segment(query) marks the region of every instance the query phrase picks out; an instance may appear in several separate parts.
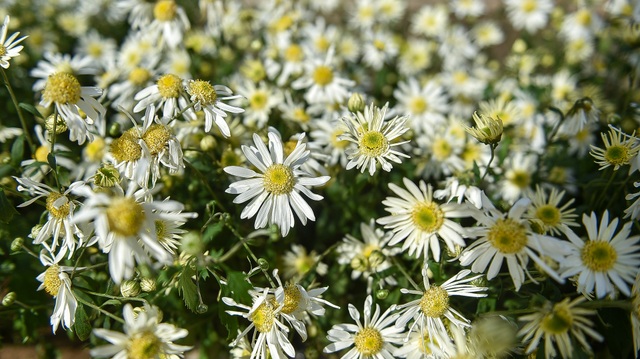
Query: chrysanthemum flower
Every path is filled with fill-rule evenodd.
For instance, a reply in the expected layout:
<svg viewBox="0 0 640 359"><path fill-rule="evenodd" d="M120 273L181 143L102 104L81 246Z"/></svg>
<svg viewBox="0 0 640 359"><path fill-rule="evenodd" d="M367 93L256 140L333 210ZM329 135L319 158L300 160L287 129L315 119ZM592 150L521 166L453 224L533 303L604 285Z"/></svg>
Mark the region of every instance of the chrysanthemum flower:
<svg viewBox="0 0 640 359"><path fill-rule="evenodd" d="M528 32L533 33L542 28L547 24L549 15L553 9L553 2L550 0L506 0L505 3L509 19L515 28L520 29L526 29Z"/></svg>
<svg viewBox="0 0 640 359"><path fill-rule="evenodd" d="M578 297L571 301L567 298L560 302L553 304L548 302L538 311L532 314L522 316L518 320L528 322L520 329L519 334L524 342L530 342L526 349L526 353L530 353L537 349L541 338L544 337L544 343L545 359L557 357L558 353L555 347L558 346L561 358L571 358L574 351L571 338L576 339L586 350L590 349L586 336L602 342L603 337L591 328L594 323L585 316L597 314L595 310L583 308L579 306L586 298Z"/></svg>
<svg viewBox="0 0 640 359"><path fill-rule="evenodd" d="M462 247L466 245L463 237L465 236L464 229L461 225L451 220L451 218L468 217L472 212L467 205L454 202L439 204L433 200L433 188L422 181L417 185L407 178L403 178L405 189L390 182L389 187L399 197L388 197L382 202L390 215L377 220L377 223L384 225L388 229L392 229L394 234L389 244L393 245L403 241L402 250L408 250L408 255L413 255L418 258L422 255L428 259L430 249L435 262L440 260L440 247L439 238L443 239L451 253L456 251L455 245Z"/></svg>
<svg viewBox="0 0 640 359"><path fill-rule="evenodd" d="M243 203L252 200L241 212L241 218L250 218L256 215L255 228L262 228L270 224L279 224L282 236L286 236L294 224L293 211L305 226L308 219L315 220L315 216L312 209L300 195L300 191L311 200L322 200L322 196L312 193L307 187L323 185L329 180L329 176L312 177L299 169L310 156L302 135L298 140L292 152L285 158L282 140L274 131L269 131L268 136L268 148L257 134L252 135L255 146L242 146L242 151L251 164L255 166L259 172L247 168L236 166L230 166L223 168L226 173L246 179L231 183L226 193L238 194L233 203Z"/></svg>
<svg viewBox="0 0 640 359"><path fill-rule="evenodd" d="M286 303L279 303L276 299L274 295L270 294L268 288L264 288L261 292L254 291L252 294L253 303L251 307L236 302L231 298L223 296L222 300L226 305L240 308L247 312L227 310L227 314L241 316L251 321L250 325L236 337L230 346L236 346L251 330L255 328L252 338L250 342L252 348L251 358L261 359L274 358L284 358L285 353L288 357L295 357L295 350L287 337L289 328L282 323L280 319L280 314Z"/></svg>
<svg viewBox="0 0 640 359"><path fill-rule="evenodd" d="M161 315L157 307L145 305L143 309L136 314L131 305L127 303L123 308L124 326L124 333L100 328L93 329L94 335L109 342L111 344L96 347L90 350L91 357L132 358L169 358L175 355L181 358L185 351L191 350L191 346L177 345L174 341L188 336L188 331L167 323L161 323Z"/></svg>
<svg viewBox="0 0 640 359"><path fill-rule="evenodd" d="M376 304L374 313L372 315L372 298L369 294L366 299L364 305L364 319L361 323L361 316L358 310L351 304L348 305L349 314L356 324L341 324L335 325L327 332L327 339L333 343L325 347L323 352L327 353L331 353L351 347L349 351L341 357L344 359L384 359L391 358L397 349L397 345L401 345L404 336L402 333L403 329L393 325L399 314L392 314L393 306L380 315L380 306Z"/></svg>
<svg viewBox="0 0 640 359"><path fill-rule="evenodd" d="M41 253L40 260L47 268L44 272L38 275L36 279L42 283L37 290L43 290L56 299L54 309L50 319L50 323L54 334L59 326L61 322L64 329L68 329L72 327L75 321L75 314L77 306L77 301L71 289L71 281L67 272L71 272L75 268L64 266L60 266L57 261Z"/></svg>
<svg viewBox="0 0 640 359"><path fill-rule="evenodd" d="M575 219L577 215L574 208L571 207L574 201L573 197L564 204L560 205L566 191L560 191L554 187L548 193L541 187L537 185L535 192L531 191L526 194L531 200L531 205L525 215L532 223L535 226L539 227L539 233L546 234L556 235L569 232L571 227L577 226Z"/></svg>
<svg viewBox="0 0 640 359"><path fill-rule="evenodd" d="M10 17L6 15L4 21L2 28L0 31L0 66L5 69L9 68L10 64L9 61L13 58L19 56L23 46L18 44L28 37L24 36L20 38L16 38L21 34L18 32L14 33L7 39L7 34Z"/></svg>
<svg viewBox="0 0 640 359"><path fill-rule="evenodd" d="M640 267L640 235L630 236L633 222L626 222L616 235L615 231L618 225L618 217L609 222L609 214L606 210L603 215L599 227L596 215L592 212L590 217L584 214L582 219L587 231L588 240L583 240L571 231L566 234L572 245L571 251L565 260L561 262L561 277L568 278L578 275L577 282L579 293L590 294L595 290L596 298L602 298L606 295L615 296L614 286L627 296L631 295L628 283L633 283Z"/></svg>
<svg viewBox="0 0 640 359"><path fill-rule="evenodd" d="M460 263L464 266L471 265L471 270L477 273L486 271L487 279L490 280L497 276L505 259L508 266L509 273L518 292L525 278L525 273L529 273L527 268L530 258L551 277L561 283L565 281L541 258L547 256L557 261L562 261L568 250L565 244L556 238L540 235L532 231L527 220L521 217L530 204L529 200L523 198L514 204L507 215L496 211L477 217L478 221L482 226L474 229L478 238L460 254Z"/></svg>
<svg viewBox="0 0 640 359"><path fill-rule="evenodd" d="M293 89L306 89L305 98L307 102L312 104L323 103L333 104L342 102L348 97L348 93L347 89L353 86L355 82L339 76L335 68L332 64L333 54L333 50L329 50L327 56L324 61L313 58L305 64L305 72L301 77L293 81L291 85Z"/></svg>
<svg viewBox="0 0 640 359"><path fill-rule="evenodd" d="M503 121L498 117L494 118L481 114L473 113L473 119L475 123L475 127L471 127L464 125L466 131L480 142L489 145L495 146L500 142L503 131Z"/></svg>
<svg viewBox="0 0 640 359"><path fill-rule="evenodd" d="M306 248L298 244L292 244L291 249L292 250L285 252L282 258L284 268L283 273L286 278L295 278L293 277L301 278L305 274L313 268L317 274L324 275L327 273L328 267L326 263L320 262L321 256L314 251L307 252Z"/></svg>
<svg viewBox="0 0 640 359"><path fill-rule="evenodd" d="M400 314L396 322L396 326L404 328L410 320L414 321L409 330L410 334L416 326L420 328L420 333L425 333L436 341L440 338L448 338L447 329L445 325L445 320L452 325L459 327L470 327L469 321L459 312L450 306L450 296L485 297L488 288L467 284L472 281L478 279L481 275L469 277L472 271L464 269L439 286L430 284L425 265L422 270L424 291L401 289L401 293L406 294L420 295L420 298L397 306Z"/></svg>
<svg viewBox="0 0 640 359"><path fill-rule="evenodd" d="M161 109L163 121L167 122L181 111L186 118L193 120L195 119L195 114L193 110L188 108L188 98L183 85L183 80L178 76L174 74L164 74L157 79L156 83L143 89L136 94L134 98L138 102L133 109L134 112L139 112L146 109L151 104L155 105L157 109Z"/></svg>
<svg viewBox="0 0 640 359"><path fill-rule="evenodd" d="M596 164L600 165L600 171L610 166L614 166L614 171L616 171L622 166L630 164L632 159L637 156L640 150L640 144L638 140L635 136L635 133L628 137L619 129L611 128L608 133L608 137L604 132L601 135L605 149L591 145L590 155L594 157Z"/></svg>
<svg viewBox="0 0 640 359"><path fill-rule="evenodd" d="M355 167L363 172L368 169L370 175L374 175L378 162L387 173L393 168L391 162L402 163L400 157L409 158L410 156L393 148L410 142L406 141L391 143L396 139L403 135L409 128L405 126L407 116L397 117L385 122L388 103L382 109L372 104L362 112L355 113L351 116L341 118L349 130L338 139L350 141L357 147L346 150L349 161L346 166L347 171Z"/></svg>
<svg viewBox="0 0 640 359"><path fill-rule="evenodd" d="M229 127L224 118L228 116L226 112L235 113L243 113L244 109L224 103L226 101L241 98L241 95L233 95L233 92L228 87L221 85L212 85L207 81L199 80L191 80L186 84L186 89L192 103L194 103L194 110L197 111L203 110L205 114L205 131L208 132L210 131L214 122L226 138L231 136Z"/></svg>

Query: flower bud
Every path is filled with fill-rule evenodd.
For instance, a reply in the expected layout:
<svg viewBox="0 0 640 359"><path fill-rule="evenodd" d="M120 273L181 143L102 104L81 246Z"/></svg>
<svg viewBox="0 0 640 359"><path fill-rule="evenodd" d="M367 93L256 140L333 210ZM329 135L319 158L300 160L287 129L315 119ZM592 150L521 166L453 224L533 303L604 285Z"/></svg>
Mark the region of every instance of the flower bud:
<svg viewBox="0 0 640 359"><path fill-rule="evenodd" d="M114 186L120 182L120 175L118 170L113 166L109 164L105 164L105 165L99 168L96 172L94 176L94 184L100 187L109 188Z"/></svg>
<svg viewBox="0 0 640 359"><path fill-rule="evenodd" d="M500 142L503 131L503 122L499 117L495 118L476 113L473 114L473 119L475 123L475 127L469 127L463 124L465 130L480 142L489 145L495 146Z"/></svg>
<svg viewBox="0 0 640 359"><path fill-rule="evenodd" d="M142 278L140 281L140 287L143 292L152 292L156 290L156 282L154 279L150 278Z"/></svg>
<svg viewBox="0 0 640 359"><path fill-rule="evenodd" d="M134 297L140 294L141 287L140 287L139 283L135 280L126 280L121 283L120 287L120 291L123 297Z"/></svg>
<svg viewBox="0 0 640 359"><path fill-rule="evenodd" d="M259 258L258 260L258 264L262 270L266 270L265 271L269 269L269 263L266 259L262 258Z"/></svg>
<svg viewBox="0 0 640 359"><path fill-rule="evenodd" d="M65 120L60 115L56 116L54 115L56 114L50 114L46 119L44 124L46 129L50 132L54 132L54 123L55 125L55 134L59 134L65 132L68 128L68 127Z"/></svg>
<svg viewBox="0 0 640 359"><path fill-rule="evenodd" d="M200 141L200 149L203 151L209 151L215 149L217 142L214 136L210 135L205 135Z"/></svg>
<svg viewBox="0 0 640 359"><path fill-rule="evenodd" d="M383 300L387 298L389 294L389 291L386 289L380 289L376 291L376 298L380 300Z"/></svg>
<svg viewBox="0 0 640 359"><path fill-rule="evenodd" d="M2 305L6 307L11 306L15 301L17 296L15 292L10 292L6 294L2 300Z"/></svg>
<svg viewBox="0 0 640 359"><path fill-rule="evenodd" d="M20 237L16 237L12 242L10 248L12 252L14 252L19 251L22 247L24 243L24 238Z"/></svg>
<svg viewBox="0 0 640 359"><path fill-rule="evenodd" d="M361 94L357 93L353 93L349 99L348 102L347 106L350 112L355 113L364 111L364 110L366 106L365 102Z"/></svg>
<svg viewBox="0 0 640 359"><path fill-rule="evenodd" d="M197 306L196 311L197 313L202 314L207 312L208 310L208 306L206 304L202 303L201 303Z"/></svg>
<svg viewBox="0 0 640 359"><path fill-rule="evenodd" d="M122 135L122 131L121 126L118 122L115 122L111 124L111 125L108 132L110 136L114 138L119 137Z"/></svg>

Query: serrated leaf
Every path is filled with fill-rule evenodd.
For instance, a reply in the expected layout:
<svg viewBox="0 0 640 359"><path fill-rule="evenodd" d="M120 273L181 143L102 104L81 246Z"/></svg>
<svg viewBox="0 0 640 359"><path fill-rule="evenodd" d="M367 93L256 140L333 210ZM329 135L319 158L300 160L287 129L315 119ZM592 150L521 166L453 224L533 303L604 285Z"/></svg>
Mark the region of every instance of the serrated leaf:
<svg viewBox="0 0 640 359"><path fill-rule="evenodd" d="M0 222L9 223L14 216L15 215L19 214L15 208L11 204L8 200L5 194L3 189L0 189Z"/></svg>
<svg viewBox="0 0 640 359"><path fill-rule="evenodd" d="M240 272L234 271L230 271L227 275L228 288L232 297L238 302L250 305L252 300L249 292L253 287L246 279L245 274Z"/></svg>
<svg viewBox="0 0 640 359"><path fill-rule="evenodd" d="M12 145L11 150L11 164L14 168L18 168L23 159L24 153L24 147L25 135L19 135L15 140Z"/></svg>
<svg viewBox="0 0 640 359"><path fill-rule="evenodd" d="M225 305L218 305L218 316L223 324L227 330L227 340L230 341L234 339L238 334L238 328L239 328L237 316L230 315L225 311L229 308Z"/></svg>
<svg viewBox="0 0 640 359"><path fill-rule="evenodd" d="M39 112L37 109L37 108L30 104L24 103L19 103L19 107L34 115L36 117L44 119L44 118Z"/></svg>
<svg viewBox="0 0 640 359"><path fill-rule="evenodd" d="M207 243L214 239L223 229L224 227L224 222L220 221L216 223L208 226L207 227L204 232L202 237L204 242Z"/></svg>
<svg viewBox="0 0 640 359"><path fill-rule="evenodd" d="M92 327L83 305L79 304L76 309L75 318L75 322L73 328L76 334L80 340L84 341L88 339L92 331Z"/></svg>
<svg viewBox="0 0 640 359"><path fill-rule="evenodd" d="M185 304L187 308L191 310L192 312L197 313L197 308L199 303L197 291L197 288L191 277L195 274L195 270L188 265L183 268L183 269L179 275L178 281L179 287L179 291L183 298Z"/></svg>

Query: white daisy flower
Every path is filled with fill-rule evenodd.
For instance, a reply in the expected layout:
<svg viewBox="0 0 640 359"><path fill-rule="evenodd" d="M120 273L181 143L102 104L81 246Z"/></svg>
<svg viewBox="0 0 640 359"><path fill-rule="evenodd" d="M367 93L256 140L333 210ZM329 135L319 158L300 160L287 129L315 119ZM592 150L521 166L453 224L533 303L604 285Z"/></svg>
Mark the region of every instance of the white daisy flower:
<svg viewBox="0 0 640 359"><path fill-rule="evenodd" d="M180 113L187 120L197 120L196 115L193 109L189 108L189 99L185 90L182 79L178 76L173 74L166 74L159 77L156 83L145 88L137 93L133 98L138 102L133 109L133 112L139 112L154 104L157 109L162 111L162 116L163 122L167 123Z"/></svg>
<svg viewBox="0 0 640 359"><path fill-rule="evenodd" d="M23 132L24 131L20 128L10 127L0 126L0 143L5 143L10 139L20 136Z"/></svg>
<svg viewBox="0 0 640 359"><path fill-rule="evenodd" d="M14 177L18 185L16 190L28 192L35 197L17 206L23 207L31 204L40 199L45 198L45 206L48 213L48 219L42 226L34 239L34 244L41 244L54 256L56 263L68 253L68 258L71 258L76 248L82 246L84 235L80 229L72 222L72 217L79 202L75 200L70 196L70 192L84 183L80 182L72 183L66 191L62 192L57 191L46 185L25 177L20 178Z"/></svg>
<svg viewBox="0 0 640 359"><path fill-rule="evenodd" d="M359 311L351 304L348 305L349 314L356 324L341 324L335 325L327 332L327 339L332 342L323 349L323 353L331 353L351 347L349 351L340 358L346 359L385 359L392 358L398 346L402 343L404 335L403 329L393 325L399 314L392 314L394 307L387 309L384 313L380 314L380 306L376 303L375 310L372 315L372 298L369 294L365 300L363 313L364 315L363 321L360 320L361 316Z"/></svg>
<svg viewBox="0 0 640 359"><path fill-rule="evenodd" d="M392 229L393 237L390 241L390 246L403 241L402 250L408 250L408 254L418 258L423 254L425 261L429 258L429 249L435 261L440 261L440 246L439 239L443 240L451 252L455 253L457 246L463 247L467 245L462 237L466 236L464 228L459 224L450 219L470 216L472 213L469 206L453 202L438 204L433 199L433 188L421 180L418 186L407 178L402 178L406 189L389 182L389 188L399 197L388 197L382 202L390 215L377 220L377 223L384 225L388 229Z"/></svg>
<svg viewBox="0 0 640 359"><path fill-rule="evenodd" d="M292 244L291 249L284 254L282 258L284 268L283 273L286 278L301 278L309 271L313 269L317 274L322 276L326 274L328 270L328 266L326 263L320 262L321 256L314 251L307 252L306 248L298 244Z"/></svg>
<svg viewBox="0 0 640 359"><path fill-rule="evenodd" d="M175 0L158 0L153 7L153 12L154 18L149 25L145 27L143 31L153 33L161 39L161 44L166 44L170 49L174 49L183 42L184 33L191 27L187 16L183 8L176 4Z"/></svg>
<svg viewBox="0 0 640 359"><path fill-rule="evenodd" d="M546 26L550 14L554 6L553 1L549 0L505 0L506 11L510 21L516 29L526 29L529 33L534 33L538 30Z"/></svg>
<svg viewBox="0 0 640 359"><path fill-rule="evenodd" d="M409 328L409 334L418 326L422 335L428 335L432 342L438 342L439 338L448 338L447 328L443 320L448 320L448 323L458 327L470 327L470 321L463 316L460 312L450 306L450 296L479 297L486 297L488 288L472 285L468 283L481 277L482 275L470 277L471 271L465 269L447 280L441 286L431 285L427 274L427 265L422 270L424 291L401 289L401 293L406 294L420 295L420 298L398 306L399 314L395 326L403 328L413 319L413 323Z"/></svg>
<svg viewBox="0 0 640 359"><path fill-rule="evenodd" d="M571 231L570 227L574 227L578 225L574 220L578 215L574 213L575 209L571 207L574 201L573 197L560 207L560 203L565 195L565 191L560 191L553 186L548 194L541 186L536 185L536 191L527 191L527 197L531 199L531 205L525 216L531 221L533 225L538 226L542 234L546 234L557 235L561 233L566 233Z"/></svg>
<svg viewBox="0 0 640 359"><path fill-rule="evenodd" d="M418 34L433 37L440 35L445 32L449 24L449 16L448 11L445 5L436 5L438 6L425 5L420 8L420 10L412 15L411 24L411 29L414 34Z"/></svg>
<svg viewBox="0 0 640 359"><path fill-rule="evenodd" d="M525 353L531 353L537 349L541 338L544 337L544 350L546 359L554 358L558 356L557 346L559 350L560 357L570 358L574 352L571 338L576 339L584 349L591 350L585 334L598 341L602 341L603 337L592 328L593 322L586 316L596 314L596 310L583 308L578 306L587 299L583 297L578 297L573 300L566 298L561 302L553 304L548 302L536 312L532 314L521 316L518 320L528 322L519 330L518 335L523 337L522 342L529 342Z"/></svg>
<svg viewBox="0 0 640 359"><path fill-rule="evenodd" d="M30 71L30 75L38 79L32 87L34 91L38 91L43 90L50 76L57 73L67 73L74 76L81 75L87 75L96 74L98 70L94 59L88 56L76 54L77 55L62 54L51 52L45 52L42 60L39 61L34 69Z"/></svg>
<svg viewBox="0 0 640 359"><path fill-rule="evenodd" d="M285 354L289 357L295 357L295 350L287 337L289 330L280 320L280 314L286 304L279 303L273 295L269 293L269 289L265 288L260 292L254 291L252 294L253 303L251 307L236 302L231 298L223 296L222 300L226 305L243 309L246 312L227 310L226 312L231 315L241 316L251 321L251 324L243 331L242 331L230 345L235 346L247 335L250 330L255 328L249 344L253 347L250 358L263 359L271 358L278 359L284 358Z"/></svg>
<svg viewBox="0 0 640 359"><path fill-rule="evenodd" d="M508 156L503 166L505 172L502 180L498 183L500 196L511 205L517 200L528 190L530 190L533 175L537 168L537 155L530 153L516 152Z"/></svg>
<svg viewBox="0 0 640 359"><path fill-rule="evenodd" d="M7 34L10 17L6 14L2 28L0 31L0 66L5 69L8 69L10 65L9 61L13 58L19 56L23 46L18 44L28 37L24 36L20 38L16 38L21 34L18 32L13 33L8 39Z"/></svg>
<svg viewBox="0 0 640 359"><path fill-rule="evenodd" d="M342 121L349 130L338 139L354 143L357 147L350 149L346 149L349 161L346 166L347 171L353 168L359 169L363 172L368 169L370 175L374 175L378 162L384 171L390 172L392 168L391 162L402 163L401 157L407 158L411 157L393 148L410 142L406 141L391 143L410 129L405 126L408 116L396 117L388 121L384 121L388 107L388 102L382 109L372 104L362 112L354 113L350 116L343 117Z"/></svg>
<svg viewBox="0 0 640 359"><path fill-rule="evenodd" d="M491 201L484 192L484 191L477 187L466 183L469 183L464 177L460 178L453 176L447 178L445 184L445 188L434 191L433 196L437 199L443 200L445 197L447 202L451 202L455 198L457 198L457 203L461 204L464 199L478 209L492 210L495 209Z"/></svg>
<svg viewBox="0 0 640 359"><path fill-rule="evenodd" d="M155 107L152 103L147 109L141 127L136 126L126 131L118 138L113 140L110 145L109 155L115 165L125 177L135 181L139 186L153 188L160 175L160 164L169 169L170 173L175 173L184 168L182 147L170 126L156 117Z"/></svg>
<svg viewBox="0 0 640 359"><path fill-rule="evenodd" d="M309 104L326 103L332 104L344 102L348 97L348 89L354 86L355 82L344 78L340 77L332 63L333 55L333 47L328 52L324 62L314 57L307 62L305 68L305 73L299 78L292 82L291 87L297 90L306 89L304 97Z"/></svg>
<svg viewBox="0 0 640 359"><path fill-rule="evenodd" d="M630 136L623 133L620 129L612 127L606 135L603 131L601 135L604 144L604 148L602 148L591 145L590 155L595 158L595 163L600 165L599 171L612 166L615 172L622 166L631 164L640 151L640 143L635 136L635 132Z"/></svg>
<svg viewBox="0 0 640 359"><path fill-rule="evenodd" d="M532 279L527 268L530 257L547 275L561 283L565 281L541 258L547 256L558 262L564 260L564 256L568 251L565 243L555 238L534 233L530 227L528 221L522 217L531 202L524 198L515 203L506 215L496 210L476 217L481 226L473 229L478 238L461 253L460 258L461 265L466 266L471 265L471 271L478 273L486 273L488 281L495 278L499 273L503 263L506 259L509 272L515 286L515 291L519 290L525 278L525 273Z"/></svg>
<svg viewBox="0 0 640 359"><path fill-rule="evenodd" d="M143 310L135 312L131 305L127 303L123 309L123 316L125 323L123 327L124 333L100 328L93 330L94 335L109 342L111 344L96 347L90 350L91 357L132 358L156 358L177 357L182 358L185 352L192 347L175 344L174 341L188 336L188 331L167 323L161 323L161 314L156 306L145 305Z"/></svg>
<svg viewBox="0 0 640 359"><path fill-rule="evenodd" d="M242 118L245 125L250 127L260 129L265 127L273 110L284 101L284 97L278 88L270 86L263 82L256 85L253 81L244 81L242 85L237 87L237 93L248 101L248 107L246 108Z"/></svg>
<svg viewBox="0 0 640 359"><path fill-rule="evenodd" d="M448 100L444 92L444 88L440 85L430 80L422 86L413 76L406 81L400 82L393 94L398 101L396 108L399 112L404 113L410 116L410 125L412 129L420 133L427 133L433 130L434 125L442 125L445 121L445 116L449 111Z"/></svg>
<svg viewBox="0 0 640 359"><path fill-rule="evenodd" d="M634 193L630 193L624 198L628 201L631 201L635 199L635 201L625 210L625 214L624 218L630 218L633 220L638 220L640 217L640 190L638 190ZM634 186L636 189L640 187L640 182L634 182Z"/></svg>
<svg viewBox="0 0 640 359"><path fill-rule="evenodd" d="M224 103L226 101L241 98L239 95L233 95L232 91L228 87L221 85L212 86L208 81L199 80L191 80L187 82L186 89L191 101L194 105L194 110L197 111L203 110L205 114L205 131L208 132L210 131L214 122L217 125L224 137L230 137L231 135L228 125L225 120L227 116L226 112L235 113L243 113L244 109Z"/></svg>
<svg viewBox="0 0 640 359"><path fill-rule="evenodd" d="M313 129L310 133L310 137L313 138L315 143L323 149L323 152L329 156L326 162L330 167L338 164L343 167L347 166L348 160L345 150L350 142L339 138L348 130L342 121L334 120L332 121L312 121Z"/></svg>
<svg viewBox="0 0 640 359"><path fill-rule="evenodd" d="M130 186L127 193L116 193L94 192L89 186L82 186L74 189L74 193L86 198L81 209L74 214L73 223L93 223L98 244L104 253L108 253L109 270L112 279L117 285L122 281L133 277L136 263L151 263L150 255L156 259L158 263L167 265L172 263L173 259L172 252L159 241L156 229L156 223L161 220L175 221L183 224L187 219L196 215L192 213L181 213L184 207L181 203L170 200L158 201L144 200L148 195L147 190L140 190L134 193L136 186Z"/></svg>
<svg viewBox="0 0 640 359"><path fill-rule="evenodd" d="M597 298L602 298L608 295L615 298L615 287L626 296L630 296L630 289L628 283L633 283L640 267L640 235L630 236L633 222L626 222L616 235L615 231L619 221L616 217L609 223L609 212L605 211L598 226L597 217L593 211L589 217L585 213L582 219L587 232L588 240L582 239L572 232L566 234L572 245L571 251L565 260L561 262L560 272L563 278L569 278L577 275L577 290L585 295L593 293L594 289Z"/></svg>
<svg viewBox="0 0 640 359"><path fill-rule="evenodd" d="M225 192L238 195L233 202L238 204L252 200L243 210L241 214L242 219L256 216L255 229L263 228L271 224L279 225L282 236L286 236L294 224L293 211L305 226L308 219L315 221L315 216L313 211L300 194L300 192L312 200L322 200L322 196L313 193L307 188L313 186L320 186L329 181L329 176L312 177L299 169L311 155L303 141L304 136L300 136L293 151L285 158L282 140L273 130L268 132L268 148L257 134L252 135L255 146L242 146L242 151L251 164L255 166L259 172L244 167L232 166L225 167L224 171L231 175L247 179L240 180L231 184Z"/></svg>
<svg viewBox="0 0 640 359"><path fill-rule="evenodd" d="M37 182L42 182L46 175L52 170L49 164L48 157L51 152L56 153L56 164L70 171L77 168L77 163L73 160L59 154L64 153L71 153L71 149L63 144L59 141L53 144L49 140L50 136L50 132L44 129L37 123L33 128L36 138L40 144L33 155L33 158L23 160L20 164L23 170L23 176L31 179ZM56 128L56 133L59 127L63 127L59 124L65 125L61 118L58 118L59 121Z"/></svg>
<svg viewBox="0 0 640 359"><path fill-rule="evenodd" d="M55 260L41 253L40 257L41 263L48 268L35 278L42 283L37 290L43 290L56 299L54 309L50 319L50 323L54 334L59 326L61 322L65 330L71 328L75 321L75 314L77 306L77 301L71 289L71 281L67 272L73 271L74 267L62 266L58 265Z"/></svg>

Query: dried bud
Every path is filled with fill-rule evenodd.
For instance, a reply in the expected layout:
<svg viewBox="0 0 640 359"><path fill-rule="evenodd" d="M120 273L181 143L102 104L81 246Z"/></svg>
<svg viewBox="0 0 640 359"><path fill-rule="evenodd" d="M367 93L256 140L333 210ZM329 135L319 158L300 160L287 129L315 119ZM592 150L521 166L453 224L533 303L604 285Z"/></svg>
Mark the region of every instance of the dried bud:
<svg viewBox="0 0 640 359"><path fill-rule="evenodd" d="M364 111L366 105L363 98L361 94L357 93L353 93L349 99L348 102L347 106L350 112L355 113Z"/></svg>

